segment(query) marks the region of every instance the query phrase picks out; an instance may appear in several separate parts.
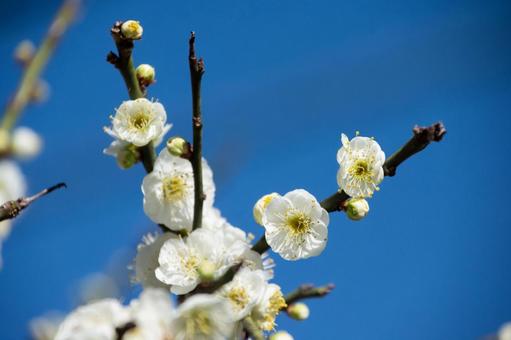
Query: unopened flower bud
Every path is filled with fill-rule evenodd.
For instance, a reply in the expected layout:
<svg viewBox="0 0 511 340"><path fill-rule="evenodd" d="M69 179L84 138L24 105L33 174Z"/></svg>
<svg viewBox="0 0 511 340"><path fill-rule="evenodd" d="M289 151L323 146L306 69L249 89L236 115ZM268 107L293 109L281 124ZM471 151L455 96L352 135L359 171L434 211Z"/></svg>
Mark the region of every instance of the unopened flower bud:
<svg viewBox="0 0 511 340"><path fill-rule="evenodd" d="M35 47L33 43L29 40L22 40L17 46L14 52L14 60L22 65L25 65L29 63L32 59L35 53Z"/></svg>
<svg viewBox="0 0 511 340"><path fill-rule="evenodd" d="M369 205L368 203L365 199L361 198L350 198L346 203L345 207L347 216L351 219L354 220L360 220L366 216L369 211Z"/></svg>
<svg viewBox="0 0 511 340"><path fill-rule="evenodd" d="M120 168L125 169L131 168L131 167L139 161L139 154L137 148L132 144L128 144L119 150L116 156L116 159L118 164Z"/></svg>
<svg viewBox="0 0 511 340"><path fill-rule="evenodd" d="M310 314L310 312L308 307L305 303L297 302L299 303L294 303L290 305L287 309L287 312L290 317L296 320L304 320L308 318Z"/></svg>
<svg viewBox="0 0 511 340"><path fill-rule="evenodd" d="M294 338L288 332L284 331L279 331L275 333L274 332L271 336L270 334L269 340L293 340Z"/></svg>
<svg viewBox="0 0 511 340"><path fill-rule="evenodd" d="M147 86L153 83L155 79L155 70L151 65L147 64L140 64L136 69L136 75L139 82L144 85Z"/></svg>
<svg viewBox="0 0 511 340"><path fill-rule="evenodd" d="M128 39L136 40L141 39L143 32L143 27L141 26L139 21L132 20L128 20L124 22L123 22L121 26L121 32L124 37Z"/></svg>
<svg viewBox="0 0 511 340"><path fill-rule="evenodd" d="M212 281L215 277L215 274L216 270L215 265L211 262L207 260L204 260L200 265L197 270L197 271L202 282L208 282Z"/></svg>
<svg viewBox="0 0 511 340"><path fill-rule="evenodd" d="M50 88L49 84L45 81L43 80L39 80L33 88L31 94L30 99L34 102L40 103L45 102L48 98L50 94Z"/></svg>
<svg viewBox="0 0 511 340"><path fill-rule="evenodd" d="M18 127L13 131L11 145L11 149L14 156L24 159L29 159L34 157L38 155L42 148L42 139L36 132L31 129L27 127Z"/></svg>
<svg viewBox="0 0 511 340"><path fill-rule="evenodd" d="M180 137L171 137L167 142L167 149L169 153L175 156L179 157L188 158L190 154L191 150L190 149L190 145L187 141Z"/></svg>
<svg viewBox="0 0 511 340"><path fill-rule="evenodd" d="M274 198L279 196L279 194L274 192L274 193L269 194L265 195L258 200L254 206L253 211L253 215L255 220L259 225L263 225L262 223L262 219L264 212L266 208Z"/></svg>

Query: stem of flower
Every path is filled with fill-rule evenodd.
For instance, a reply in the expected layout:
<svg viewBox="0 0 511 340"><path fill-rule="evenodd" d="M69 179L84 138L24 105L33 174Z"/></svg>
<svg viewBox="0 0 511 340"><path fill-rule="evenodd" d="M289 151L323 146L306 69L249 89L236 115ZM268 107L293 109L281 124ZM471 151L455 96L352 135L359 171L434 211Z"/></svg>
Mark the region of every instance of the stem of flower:
<svg viewBox="0 0 511 340"><path fill-rule="evenodd" d="M203 58L197 59L195 51L195 33L192 31L189 40L189 62L191 81L193 113L192 123L193 129L193 151L191 161L194 178L194 205L193 230L202 226L202 218L203 204L205 199L205 195L203 191L202 170L202 131L201 94L201 84L202 76L205 71Z"/></svg>
<svg viewBox="0 0 511 340"><path fill-rule="evenodd" d="M254 321L251 317L246 317L243 321L243 325L245 332L246 332L250 339L257 340L264 340L264 336L263 332L259 329Z"/></svg>
<svg viewBox="0 0 511 340"><path fill-rule="evenodd" d="M1 129L8 130L12 129L18 118L23 110L29 102L33 91L40 78L40 76L43 70L61 38L71 23L74 19L79 7L79 0L66 0L59 10L48 31L46 36L32 59L28 64L22 77L15 94L7 105L1 124Z"/></svg>
<svg viewBox="0 0 511 340"><path fill-rule="evenodd" d="M447 131L441 122L439 122L427 127L423 127L415 126L413 129L413 137L391 156L386 161L383 166L385 176L391 177L395 175L397 167L408 158L424 149L432 142L440 142ZM343 191L335 193L319 203L327 211L331 213L342 210L343 203L351 197ZM267 243L264 234L259 240L251 249L261 254L270 248Z"/></svg>
<svg viewBox="0 0 511 340"><path fill-rule="evenodd" d="M304 299L311 298L322 297L330 293L335 287L332 283L325 286L317 287L312 286L314 285L308 284L304 284L299 287L294 291L286 295L285 298L286 303L288 306L297 301Z"/></svg>
<svg viewBox="0 0 511 340"><path fill-rule="evenodd" d="M44 196L54 191L63 187L67 187L65 183L59 183L51 187L47 188L32 196L28 197L20 198L6 202L0 206L0 222L6 220L14 218L18 216L21 212L35 201Z"/></svg>
<svg viewBox="0 0 511 340"><path fill-rule="evenodd" d="M111 34L117 48L118 55L111 51L107 56L107 61L113 65L118 69L122 76L126 85L130 99L134 100L139 98L143 98L145 95L141 88L137 78L132 56L134 47L134 43L132 39L128 39L122 36L121 31L122 21L117 21L111 29ZM152 142L144 146L138 148L140 155L140 159L147 173L152 172L156 157L156 153Z"/></svg>

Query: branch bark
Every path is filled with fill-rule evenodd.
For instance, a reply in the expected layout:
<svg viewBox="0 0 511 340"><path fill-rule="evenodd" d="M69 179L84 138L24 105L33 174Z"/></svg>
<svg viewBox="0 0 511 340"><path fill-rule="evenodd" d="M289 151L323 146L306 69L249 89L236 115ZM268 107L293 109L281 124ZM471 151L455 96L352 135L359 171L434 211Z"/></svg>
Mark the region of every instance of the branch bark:
<svg viewBox="0 0 511 340"><path fill-rule="evenodd" d="M202 130L201 93L201 85L202 77L205 71L203 58L197 59L195 51L195 33L192 31L189 40L189 62L191 82L193 114L192 122L193 130L193 151L191 161L194 177L194 205L193 230L202 226L202 218L203 204L205 199L205 195L203 191L202 170Z"/></svg>
<svg viewBox="0 0 511 340"><path fill-rule="evenodd" d="M53 53L61 38L74 19L79 7L79 1L75 0L66 0L60 8L47 33L46 36L32 59L28 64L22 77L15 94L9 102L6 108L1 125L1 129L8 131L12 129L18 118L23 110L30 101L31 95L40 78L41 73L47 64L49 59Z"/></svg>
<svg viewBox="0 0 511 340"><path fill-rule="evenodd" d="M304 284L299 287L294 291L286 295L285 300L288 307L295 302L305 299L322 297L330 293L335 287L332 283L325 286L316 287L310 284Z"/></svg>
<svg viewBox="0 0 511 340"><path fill-rule="evenodd" d="M424 127L415 126L413 129L413 137L406 143L402 147L386 160L383 166L385 176L391 177L395 175L398 166L407 159L413 155L424 149L432 142L439 142L447 132L444 126L440 121L430 126ZM343 203L351 197L343 191L338 191L319 203L323 208L330 213L342 210ZM261 254L270 248L263 235L259 241L251 249Z"/></svg>
<svg viewBox="0 0 511 340"><path fill-rule="evenodd" d="M121 32L122 21L117 21L111 29L111 35L116 45L118 54L111 52L107 55L107 61L113 65L118 69L122 76L126 85L130 99L134 100L145 96L144 92L141 88L137 78L132 56L134 47L134 43L132 39L125 38ZM153 143L152 142L144 146L138 148L140 156L140 159L147 173L152 172L156 158L156 155Z"/></svg>
<svg viewBox="0 0 511 340"><path fill-rule="evenodd" d="M47 188L32 196L28 197L20 198L6 202L0 206L0 222L6 220L14 218L18 216L21 212L23 210L29 206L35 201L40 198L54 191L63 187L67 187L65 183L59 183L51 187Z"/></svg>

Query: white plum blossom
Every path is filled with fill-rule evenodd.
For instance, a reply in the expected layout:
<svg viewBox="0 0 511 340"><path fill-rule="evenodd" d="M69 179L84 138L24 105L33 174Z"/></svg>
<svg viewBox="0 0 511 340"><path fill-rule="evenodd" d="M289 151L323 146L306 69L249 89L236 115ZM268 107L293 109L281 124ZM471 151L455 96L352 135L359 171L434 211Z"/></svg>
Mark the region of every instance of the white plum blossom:
<svg viewBox="0 0 511 340"><path fill-rule="evenodd" d="M251 316L254 321L259 327L261 329L265 331L272 331L275 327L275 320L280 311L287 306L280 287L276 284L272 283L267 283L264 288L263 296L254 307L252 311Z"/></svg>
<svg viewBox="0 0 511 340"><path fill-rule="evenodd" d="M156 268L159 266L158 259L161 248L166 241L171 238L177 238L177 236L169 232L158 235L152 234L144 235L142 242L137 247L137 252L132 269L134 269L134 276L133 281L141 284L144 288L149 287L169 287L156 278L155 273Z"/></svg>
<svg viewBox="0 0 511 340"><path fill-rule="evenodd" d="M78 308L65 318L61 324L55 337L55 340L116 340L116 328L121 326L130 321L130 316L128 311L115 299L104 299Z"/></svg>
<svg viewBox="0 0 511 340"><path fill-rule="evenodd" d="M263 224L265 228L265 237L272 250L279 254L286 260L297 260L319 255L325 247L327 242L329 218L327 211L321 207L316 198L306 191L302 189L298 189L287 193L286 195L273 198L263 214Z"/></svg>
<svg viewBox="0 0 511 340"><path fill-rule="evenodd" d="M50 312L42 316L32 319L29 324L30 333L33 340L54 340L57 333L59 327L64 317L60 313L54 312Z"/></svg>
<svg viewBox="0 0 511 340"><path fill-rule="evenodd" d="M346 135L342 133L342 146L338 151L337 156L337 160L340 166L337 175L337 180L339 187L352 197L371 197L384 177L383 165L385 161L385 155L376 141L372 138L357 136L350 141Z"/></svg>
<svg viewBox="0 0 511 340"><path fill-rule="evenodd" d="M496 340L511 340L511 322L507 322L501 326L498 332Z"/></svg>
<svg viewBox="0 0 511 340"><path fill-rule="evenodd" d="M116 115L112 117L112 128L105 127L105 132L116 139L133 144L138 147L144 146L153 141L159 145L163 136L170 129L170 125L166 125L167 116L164 108L162 104L158 102L154 102L144 98L140 98L134 100L124 101L116 111Z"/></svg>
<svg viewBox="0 0 511 340"><path fill-rule="evenodd" d="M228 302L224 299L215 295L207 294L198 294L190 297L178 308L177 312L178 316L172 320L173 340L224 340L230 337L233 332L235 324Z"/></svg>
<svg viewBox="0 0 511 340"><path fill-rule="evenodd" d="M155 163L153 171L144 178L142 185L142 190L144 197L144 211L149 218L156 223L163 224L168 228L177 231L182 230L191 231L193 222L194 196L194 185L193 172L191 164L188 160L171 155L165 148L160 153ZM215 189L212 172L205 160L203 160L202 168L203 170L203 190L206 196L204 204L204 210L212 206L214 201Z"/></svg>
<svg viewBox="0 0 511 340"><path fill-rule="evenodd" d="M14 161L4 160L0 162L0 205L8 201L17 199L24 196L26 192L26 184L25 179L21 171ZM8 220L0 222L0 270L2 267L2 263L1 250L3 241L7 238L10 233L12 221Z"/></svg>
<svg viewBox="0 0 511 340"><path fill-rule="evenodd" d="M368 213L369 211L369 205L367 201L363 198L349 198L345 204L345 208L347 216L352 220L356 220L355 221L363 219Z"/></svg>
<svg viewBox="0 0 511 340"><path fill-rule="evenodd" d="M262 220L263 215L266 208L273 199L274 198L280 196L279 194L274 192L269 194L265 195L258 200L254 206L253 211L253 217L257 224L262 225L263 225Z"/></svg>
<svg viewBox="0 0 511 340"><path fill-rule="evenodd" d="M131 320L135 326L127 331L123 336L123 340L150 340L148 339L163 340L172 339L171 323L175 313L168 291L163 289L149 288L142 292L139 299L132 301L129 306L129 311L131 316Z"/></svg>
<svg viewBox="0 0 511 340"><path fill-rule="evenodd" d="M243 268L238 271L232 281L222 286L220 290L216 293L228 300L231 308L233 317L237 320L241 320L249 314L256 303L262 299L265 289L266 280L262 270L257 270L253 271L247 268Z"/></svg>
<svg viewBox="0 0 511 340"><path fill-rule="evenodd" d="M170 239L165 242L160 250L159 259L159 266L155 272L157 278L164 283L171 286L171 291L175 294L186 294L193 290L200 282L200 276L198 270L207 260L209 267L215 269L215 278L221 276L231 266L237 261L236 257L231 255L231 249L237 249L237 243L231 244L229 240L221 233L216 232L206 228L201 228L192 232L186 239L180 238Z"/></svg>
<svg viewBox="0 0 511 340"><path fill-rule="evenodd" d="M40 136L36 132L31 129L27 127L18 127L13 131L11 144L12 151L15 156L24 159L29 159L34 157L38 155L41 151L43 142Z"/></svg>

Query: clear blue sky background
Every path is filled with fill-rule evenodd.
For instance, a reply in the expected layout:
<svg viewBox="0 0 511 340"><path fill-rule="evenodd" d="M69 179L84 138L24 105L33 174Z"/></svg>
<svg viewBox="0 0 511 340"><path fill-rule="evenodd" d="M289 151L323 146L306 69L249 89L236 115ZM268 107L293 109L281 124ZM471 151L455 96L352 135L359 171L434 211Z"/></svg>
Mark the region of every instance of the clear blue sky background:
<svg viewBox="0 0 511 340"><path fill-rule="evenodd" d="M321 257L293 263L277 259L276 279L287 292L303 282L336 283L337 289L327 298L310 302L311 319L301 323L280 317L279 324L300 339L476 339L495 331L504 321L511 320L511 238L509 204L511 69L511 4L507 1L250 1L139 2L141 1L88 1L80 19L66 37L44 75L54 90L48 104L27 109L21 123L35 128L45 137L46 147L39 159L22 165L32 191L65 179L69 188L35 204L19 220L4 247L4 268L0 273L0 338L19 339L26 337L28 320L51 309L66 311L73 306L73 293L79 280L89 273L111 269L112 255L133 250L141 234L154 228L142 212L141 167L121 172L112 160L100 153L111 139L101 131L113 110L127 95L119 74L104 59L113 46L108 29L116 19L138 18L144 26L144 38L136 46L135 61L154 64L158 81L149 94L164 103L174 127L171 133L190 137L190 93L186 54L188 31L198 32L198 51L207 60L203 91L205 154L214 169L217 183L217 205L232 223L260 235L251 217L252 205L263 193L305 188L321 199L336 190L336 152L341 132L352 135L357 131L376 137L388 156L410 137L412 126L443 120L449 131L443 143L434 145L399 167L397 177L385 179L371 203L371 215L356 224L341 214L331 215L329 244ZM40 41L59 2L54 1L5 0L0 4L2 40L0 50L2 102L13 92L20 73L10 58L12 49L22 37Z"/></svg>

